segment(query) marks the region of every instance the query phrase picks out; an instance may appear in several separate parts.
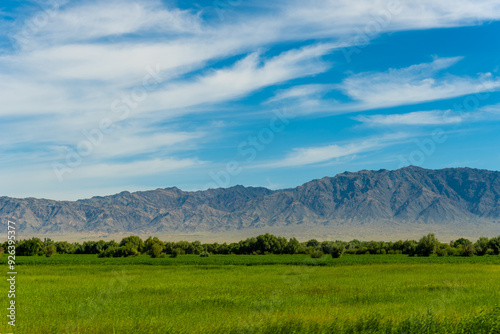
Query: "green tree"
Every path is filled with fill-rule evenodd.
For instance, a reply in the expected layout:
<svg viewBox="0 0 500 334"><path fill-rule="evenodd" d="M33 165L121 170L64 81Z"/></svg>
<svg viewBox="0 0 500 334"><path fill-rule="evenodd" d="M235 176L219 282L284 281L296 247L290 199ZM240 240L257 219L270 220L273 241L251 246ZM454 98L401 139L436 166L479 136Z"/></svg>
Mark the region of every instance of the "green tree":
<svg viewBox="0 0 500 334"><path fill-rule="evenodd" d="M183 254L192 254L193 248L190 242L182 240L183 241L180 241L176 242L175 247L181 249L183 252Z"/></svg>
<svg viewBox="0 0 500 334"><path fill-rule="evenodd" d="M403 249L402 253L404 254L408 254L409 256L413 256L417 254L417 247L418 243L416 241L412 240L407 240L403 242Z"/></svg>
<svg viewBox="0 0 500 334"><path fill-rule="evenodd" d="M368 245L367 247L370 254L377 254L378 250L382 248L381 247L380 243L379 243L375 241L371 241Z"/></svg>
<svg viewBox="0 0 500 334"><path fill-rule="evenodd" d="M55 243L57 253L62 254L72 254L74 251L74 246L68 242L66 241L61 241Z"/></svg>
<svg viewBox="0 0 500 334"><path fill-rule="evenodd" d="M420 256L428 257L429 256L436 253L436 251L439 245L439 241L437 239L434 234L431 233L427 235L422 237L419 241L417 246L416 253Z"/></svg>
<svg viewBox="0 0 500 334"><path fill-rule="evenodd" d="M266 233L267 234L257 236L257 251L260 251L262 254L267 253L271 253L278 254L282 252L282 250L283 244L281 240L278 240L278 238L272 234ZM285 246L286 244L286 238L285 240Z"/></svg>
<svg viewBox="0 0 500 334"><path fill-rule="evenodd" d="M38 238L33 237L33 238L20 241L16 248L16 255L25 256L33 256L41 253L43 249L43 242Z"/></svg>
<svg viewBox="0 0 500 334"><path fill-rule="evenodd" d="M345 245L341 242L337 241L337 242L330 241L326 241L321 243L321 246L323 253L328 254L335 258L341 257L345 251Z"/></svg>
<svg viewBox="0 0 500 334"><path fill-rule="evenodd" d="M493 250L494 254L499 255L500 253L500 236L492 238L489 241L489 248Z"/></svg>
<svg viewBox="0 0 500 334"><path fill-rule="evenodd" d="M102 258L105 257L115 257L115 254L117 255L116 257L121 256L118 251L119 247L117 246L112 246L107 248L100 253L99 253L98 257Z"/></svg>
<svg viewBox="0 0 500 334"><path fill-rule="evenodd" d="M106 242L103 240L99 240L95 245L95 249L97 253L99 253L105 249L106 247Z"/></svg>
<svg viewBox="0 0 500 334"><path fill-rule="evenodd" d="M476 254L480 256L482 256L486 254L489 248L489 239L486 237L480 237L476 242L474 245L475 253Z"/></svg>
<svg viewBox="0 0 500 334"><path fill-rule="evenodd" d="M175 242L165 242L165 252L168 254L172 254L172 250L177 247Z"/></svg>
<svg viewBox="0 0 500 334"><path fill-rule="evenodd" d="M471 241L467 239L464 238L460 238L456 240L457 241L452 242L452 246L458 248L459 246L463 246L470 243Z"/></svg>
<svg viewBox="0 0 500 334"><path fill-rule="evenodd" d="M106 244L104 248L105 249L111 248L115 248L119 247L119 245L116 241L112 240L111 240L107 242L106 243Z"/></svg>
<svg viewBox="0 0 500 334"><path fill-rule="evenodd" d="M311 247L316 248L320 245L319 241L315 239L312 239L306 242L306 247Z"/></svg>
<svg viewBox="0 0 500 334"><path fill-rule="evenodd" d="M130 249L135 248L138 252L142 252L143 251L144 243L142 239L138 236L128 236L130 237L123 238L120 243L120 246L125 246L129 245L133 248L128 248Z"/></svg>
<svg viewBox="0 0 500 334"><path fill-rule="evenodd" d="M462 251L460 255L463 256L472 257L475 253L475 248L473 244L470 240L466 240L468 241L466 242L461 245Z"/></svg>
<svg viewBox="0 0 500 334"><path fill-rule="evenodd" d="M436 251L436 254L441 257L442 257L454 254L453 253L453 251L450 245L446 243L440 243Z"/></svg>
<svg viewBox="0 0 500 334"><path fill-rule="evenodd" d="M290 238L286 246L285 251L288 254L295 254L299 253L302 247L299 242L296 238Z"/></svg>
<svg viewBox="0 0 500 334"><path fill-rule="evenodd" d="M200 241L197 240L192 242L191 243L188 249L190 250L185 252L188 254L194 254L198 255L203 251L203 247Z"/></svg>
<svg viewBox="0 0 500 334"><path fill-rule="evenodd" d="M150 253L151 257L154 258L160 257L160 256L162 253L164 248L161 244L157 243L155 243L151 246Z"/></svg>
<svg viewBox="0 0 500 334"><path fill-rule="evenodd" d="M157 256L153 256L152 251L153 251L153 247L155 247L155 251L158 251L159 248L161 254L164 251L165 247L165 243L160 240L159 238L155 237L154 238L150 236L144 243L143 252L143 253L151 255L152 257L156 257Z"/></svg>
<svg viewBox="0 0 500 334"><path fill-rule="evenodd" d="M215 254L219 254L218 253L219 244L217 243L213 243L211 244L207 244L205 245L206 249L209 253ZM241 246L240 249L241 251Z"/></svg>

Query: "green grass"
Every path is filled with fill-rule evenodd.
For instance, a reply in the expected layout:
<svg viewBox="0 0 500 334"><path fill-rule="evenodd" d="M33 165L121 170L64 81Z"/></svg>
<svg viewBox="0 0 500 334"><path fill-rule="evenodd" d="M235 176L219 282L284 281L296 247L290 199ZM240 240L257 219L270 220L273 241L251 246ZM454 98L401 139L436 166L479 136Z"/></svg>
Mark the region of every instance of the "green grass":
<svg viewBox="0 0 500 334"><path fill-rule="evenodd" d="M187 265L208 266L243 265L249 266L258 265L291 265L334 266L357 265L386 264L429 264L433 263L440 264L455 264L466 263L489 264L500 264L500 256L491 256L457 257L452 256L446 257L410 257L406 255L345 255L338 259L334 259L330 256L325 255L319 259L313 259L308 255L213 255L207 258L203 258L198 255L181 255L176 258L152 258L147 255L123 258L99 258L95 255L63 255L59 254L49 258L42 256L17 256L16 265L27 265L31 266L44 265L82 264L95 265L144 265L167 266ZM0 266L7 264L7 258L5 254L0 260Z"/></svg>
<svg viewBox="0 0 500 334"><path fill-rule="evenodd" d="M370 333L500 333L500 310L494 306L500 301L500 256L464 258L413 258L397 255L355 255L334 259L323 257L317 261L321 266L305 265L314 263L306 256L295 255L241 256L212 256L206 259L195 256L180 256L175 259L152 259L148 257L99 259L94 255L57 255L52 258L38 257L18 257L17 294L17 324L14 333ZM0 333L13 332L2 319ZM6 282L2 280L0 293L8 292ZM6 298L2 298L1 310L6 308ZM5 256L0 261L6 269Z"/></svg>

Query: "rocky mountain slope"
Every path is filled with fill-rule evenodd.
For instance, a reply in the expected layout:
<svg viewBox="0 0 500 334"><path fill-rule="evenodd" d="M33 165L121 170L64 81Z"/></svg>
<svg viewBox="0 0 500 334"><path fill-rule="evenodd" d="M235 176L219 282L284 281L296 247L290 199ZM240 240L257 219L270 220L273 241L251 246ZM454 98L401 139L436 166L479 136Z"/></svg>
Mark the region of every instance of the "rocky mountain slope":
<svg viewBox="0 0 500 334"><path fill-rule="evenodd" d="M208 232L219 233L224 231L301 226L321 227L334 229L348 226L360 228L371 224L389 229L394 225L407 226L427 224L446 226L450 229L484 225L500 227L500 172L465 168L429 170L411 166L393 171L389 170L349 172L311 181L295 188L272 191L265 188L237 186L225 189L212 189L204 191L186 192L174 187L133 193L125 191L115 195L75 201L59 201L31 198L21 199L0 197L0 216L3 220L10 218L18 220L19 232L25 235L43 235L99 233L105 234L120 233L174 233Z"/></svg>

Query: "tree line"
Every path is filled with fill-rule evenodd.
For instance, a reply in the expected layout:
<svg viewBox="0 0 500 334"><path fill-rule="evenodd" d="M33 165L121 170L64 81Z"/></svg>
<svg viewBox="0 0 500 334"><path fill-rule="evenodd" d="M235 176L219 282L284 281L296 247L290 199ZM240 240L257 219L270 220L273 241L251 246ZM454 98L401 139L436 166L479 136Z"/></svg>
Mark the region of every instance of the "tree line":
<svg viewBox="0 0 500 334"><path fill-rule="evenodd" d="M442 243L432 234L428 234L417 240L401 240L394 242L352 240L348 242L342 241L320 241L313 239L301 243L295 238L288 239L267 233L232 243L207 243L182 241L174 242L169 241L165 242L156 237L150 237L144 240L137 236L124 237L119 243L113 240L109 241L86 241L82 243L62 241L54 241L49 238L42 240L37 237L16 241L16 255L25 256L51 256L55 254L96 254L100 257L126 257L147 254L153 257L174 257L184 254L194 254L207 257L213 254L262 255L269 254L308 254L314 257L320 257L327 253L333 257L339 257L345 254L371 254L375 255L392 254L406 254L410 256L430 256L434 254L438 256L467 256L500 255L500 236L492 238L482 237L474 242L468 239L462 238L446 243ZM8 241L0 245L0 253L7 249Z"/></svg>

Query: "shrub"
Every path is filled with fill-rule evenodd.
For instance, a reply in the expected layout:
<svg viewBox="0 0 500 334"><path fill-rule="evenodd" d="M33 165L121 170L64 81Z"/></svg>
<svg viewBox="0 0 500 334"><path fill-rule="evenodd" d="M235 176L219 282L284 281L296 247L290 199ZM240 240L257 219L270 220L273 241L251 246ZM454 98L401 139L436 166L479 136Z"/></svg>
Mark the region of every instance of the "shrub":
<svg viewBox="0 0 500 334"><path fill-rule="evenodd" d="M311 258L320 258L325 254L322 251L318 250L311 253Z"/></svg>
<svg viewBox="0 0 500 334"><path fill-rule="evenodd" d="M308 246L305 251L307 255L308 254L312 254L316 249L316 248L312 246Z"/></svg>
<svg viewBox="0 0 500 334"><path fill-rule="evenodd" d="M448 256L448 249L444 248L439 248L441 249L438 249L436 253L437 253L437 256L442 257Z"/></svg>
<svg viewBox="0 0 500 334"><path fill-rule="evenodd" d="M174 248L172 251L171 255L169 256L172 258L176 258L180 253L181 255L181 250L178 248Z"/></svg>
<svg viewBox="0 0 500 334"><path fill-rule="evenodd" d="M54 255L55 253L56 255L56 246L52 245L50 245L45 248L45 255L46 257L50 257Z"/></svg>
<svg viewBox="0 0 500 334"><path fill-rule="evenodd" d="M330 249L330 253L333 259L334 258L339 258L343 255L345 251L345 247L344 245L339 243L335 243ZM385 250L384 251L385 253Z"/></svg>
<svg viewBox="0 0 500 334"><path fill-rule="evenodd" d="M118 247L110 247L105 250L101 251L98 255L99 258L109 257L114 256L115 252L117 251Z"/></svg>
<svg viewBox="0 0 500 334"><path fill-rule="evenodd" d="M368 253L369 255L369 252L367 248L365 247L360 247L356 252L356 253L361 255L362 254L366 254Z"/></svg>
<svg viewBox="0 0 500 334"><path fill-rule="evenodd" d="M327 254L331 254L333 258L340 258L345 251L345 245L339 242L330 242L324 241L321 245L323 253Z"/></svg>
<svg viewBox="0 0 500 334"><path fill-rule="evenodd" d="M209 257L210 255L210 253L206 251L202 251L200 254L200 257Z"/></svg>
<svg viewBox="0 0 500 334"><path fill-rule="evenodd" d="M119 248L121 252L121 256L127 257L131 256L135 256L139 255L139 252L137 248L132 244L130 243L126 245Z"/></svg>
<svg viewBox="0 0 500 334"><path fill-rule="evenodd" d="M122 247L116 247L112 253L112 256L115 257L122 257Z"/></svg>

